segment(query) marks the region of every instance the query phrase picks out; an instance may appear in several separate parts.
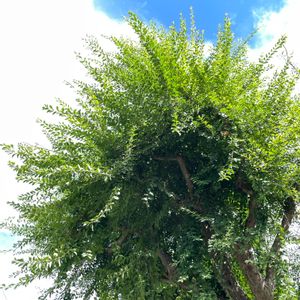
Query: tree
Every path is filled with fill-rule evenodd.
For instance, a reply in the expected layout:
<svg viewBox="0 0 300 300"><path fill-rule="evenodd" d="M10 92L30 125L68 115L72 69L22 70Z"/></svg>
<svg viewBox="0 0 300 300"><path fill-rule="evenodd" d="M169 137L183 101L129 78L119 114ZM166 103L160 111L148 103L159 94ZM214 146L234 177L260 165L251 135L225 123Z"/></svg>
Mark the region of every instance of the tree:
<svg viewBox="0 0 300 300"><path fill-rule="evenodd" d="M296 217L296 206L299 195L299 168L300 107L299 96L292 94L299 74L292 65L288 56L281 69L272 70L271 59L283 50L286 38L282 37L270 52L260 58L258 62L251 62L247 55L247 42L235 40L227 17L211 51L206 51L204 39L192 22L191 31L187 30L185 21L181 19L179 31L173 24L168 30L145 24L131 13L128 21L138 37L138 41L111 38L118 50L107 54L95 39L89 39L88 44L92 54L89 58L79 57L92 79L91 83L75 81L73 85L78 92L77 106L73 108L61 100L56 107L45 105L43 110L62 118L63 122L56 124L40 121L43 130L51 143L51 149L25 144L2 146L16 161L10 163L20 181L31 184L33 189L11 204L21 213L17 223L7 225L13 233L23 237L14 248L26 256L15 260L21 271L18 284L26 284L36 278L50 277L54 279L53 288L44 292L42 300L54 293L58 299L92 298L103 299L297 299L297 282L291 276L293 268L283 254L290 224Z"/></svg>

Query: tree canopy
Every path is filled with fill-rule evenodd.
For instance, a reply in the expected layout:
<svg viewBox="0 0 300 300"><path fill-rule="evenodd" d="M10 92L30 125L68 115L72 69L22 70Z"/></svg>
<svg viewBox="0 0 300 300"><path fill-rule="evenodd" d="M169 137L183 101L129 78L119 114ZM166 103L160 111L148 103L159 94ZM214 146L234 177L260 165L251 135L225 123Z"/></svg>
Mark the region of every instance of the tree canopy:
<svg viewBox="0 0 300 300"><path fill-rule="evenodd" d="M281 69L272 67L272 58L285 49L286 38L282 37L273 48L256 62L249 60L247 52L247 41L236 40L231 30L230 18L226 18L219 30L216 43L208 50L202 33L197 30L193 21L189 31L181 18L179 30L174 24L167 29L152 24L146 25L135 14L130 14L128 22L138 36L136 41L114 37L110 38L117 48L116 52L105 52L94 37L87 40L91 53L89 57L78 56L91 78L91 82L74 81L73 86L78 92L77 104L73 107L60 100L56 106L44 105L44 111L61 117L61 123L40 122L43 131L51 143L51 148L25 144L2 146L14 159L9 163L16 172L17 180L31 184L33 190L22 195L12 204L20 215L16 223L8 222L6 226L15 234L21 237L14 250L21 256L15 260L21 271L18 284L27 284L37 278L53 278L53 287L43 292L41 300L53 295L58 299L234 299L298 299L298 279L284 251L290 225L296 218L299 195L300 123L300 97L293 92L299 73L291 64L290 57L285 56Z"/></svg>

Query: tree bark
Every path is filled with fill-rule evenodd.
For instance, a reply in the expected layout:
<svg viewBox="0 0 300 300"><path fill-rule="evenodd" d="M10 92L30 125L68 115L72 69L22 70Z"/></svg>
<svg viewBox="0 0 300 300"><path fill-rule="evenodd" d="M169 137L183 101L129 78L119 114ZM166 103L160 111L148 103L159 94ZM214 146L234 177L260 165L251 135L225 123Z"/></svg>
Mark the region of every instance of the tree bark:
<svg viewBox="0 0 300 300"><path fill-rule="evenodd" d="M272 300L274 299L273 295L273 291L271 287L267 285L267 283L264 279L254 262L254 259L251 248L243 248L236 244L235 247L235 257L238 263L246 278L250 288L253 294L257 300Z"/></svg>
<svg viewBox="0 0 300 300"><path fill-rule="evenodd" d="M228 296L232 299L237 300L249 300L249 298L248 297L240 286L232 272L229 259L226 256L221 263L216 263L215 272L218 276L218 280ZM217 253L214 255L218 255Z"/></svg>
<svg viewBox="0 0 300 300"><path fill-rule="evenodd" d="M253 294L257 300L273 300L273 292L272 288L268 285L254 261L253 251L250 242L242 244L234 244L234 255L237 262L242 271L246 278L250 288ZM249 229L255 228L256 224L256 213L257 205L256 201L255 194L251 185L244 179L239 175L236 182L237 189L247 195L248 201L248 214L247 218L245 222L245 236Z"/></svg>
<svg viewBox="0 0 300 300"><path fill-rule="evenodd" d="M167 280L171 282L175 280L177 273L176 269L172 262L171 257L166 253L160 249L158 249L157 252L157 254L164 268L166 273L165 275Z"/></svg>

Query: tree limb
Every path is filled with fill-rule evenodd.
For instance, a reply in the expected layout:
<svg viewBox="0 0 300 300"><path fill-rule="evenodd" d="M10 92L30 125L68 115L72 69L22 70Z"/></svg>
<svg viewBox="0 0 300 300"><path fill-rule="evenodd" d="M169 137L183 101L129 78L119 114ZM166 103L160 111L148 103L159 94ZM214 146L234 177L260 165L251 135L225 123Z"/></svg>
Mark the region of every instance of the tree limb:
<svg viewBox="0 0 300 300"><path fill-rule="evenodd" d="M248 298L245 294L242 289L239 285L232 271L228 261L226 261L220 265L218 262L219 258L219 253L214 250L211 254L213 260L216 265L215 272L219 274L221 269L220 283L228 295L234 299L239 300L248 300ZM191 200L193 200L193 192L194 188L192 180L189 172L187 168L184 160L181 156L177 155L178 156L164 157L154 157L154 159L162 161L177 161L181 170L183 176L185 180ZM169 277L173 278L174 274L176 274L176 270L170 269L171 263L171 259L159 250L158 255L162 263L164 266ZM201 224L202 232L205 241L208 246L209 242L212 235L212 229L208 221L206 221ZM191 207L195 209L197 212L202 213L204 212L203 206L199 203L195 204L192 202Z"/></svg>
<svg viewBox="0 0 300 300"><path fill-rule="evenodd" d="M247 300L249 299L240 286L231 270L229 259L226 256L220 265L219 263L215 268L215 272L220 275L219 276L219 281L229 297L235 300Z"/></svg>
<svg viewBox="0 0 300 300"><path fill-rule="evenodd" d="M130 232L129 229L125 228L126 229L122 229L122 232L121 236L113 243L116 244L117 246L121 246L122 244L127 238ZM110 246L106 249L107 253L111 255L113 252L112 246Z"/></svg>
<svg viewBox="0 0 300 300"><path fill-rule="evenodd" d="M235 247L235 257L238 263L246 278L250 288L252 292L256 299L273 300L273 290L269 288L261 274L258 268L254 262L254 258L253 254L249 248L244 249L240 245L236 244Z"/></svg>
<svg viewBox="0 0 300 300"><path fill-rule="evenodd" d="M285 51L286 56L286 60L287 62L292 68L296 73L297 74L299 74L300 69L295 66L290 60L290 58L291 58L285 45L282 46Z"/></svg>
<svg viewBox="0 0 300 300"><path fill-rule="evenodd" d="M170 157L154 157L154 159L164 161L177 161L181 170L181 171L186 183L190 197L193 198L193 185L192 181L190 177L190 174L187 168L184 160L181 156L177 155L178 156Z"/></svg>
<svg viewBox="0 0 300 300"><path fill-rule="evenodd" d="M251 290L256 299L265 299L263 300L273 299L273 291L267 286L266 282L257 266L254 261L254 257L250 242L244 242L244 244L234 244L234 254L235 258L248 281ZM251 185L239 175L236 181L236 188L248 196L248 214L247 218L245 222L245 229L250 229L256 227L256 213L257 205L254 191ZM244 232L247 234L247 231Z"/></svg>
<svg viewBox="0 0 300 300"><path fill-rule="evenodd" d="M245 227L248 228L254 228L256 225L256 216L255 218L256 213L257 205L255 197L254 192L250 184L239 175L236 181L236 188L248 196L248 210L249 208L248 216L245 223Z"/></svg>
<svg viewBox="0 0 300 300"><path fill-rule="evenodd" d="M188 188L189 193L192 199L193 189L193 184L191 179L190 176L189 172L186 166L185 162L181 156L176 156L176 159L180 167L182 173L186 182L186 184Z"/></svg>
<svg viewBox="0 0 300 300"><path fill-rule="evenodd" d="M248 207L249 210L247 220L246 218L245 227L248 228L254 228L256 225L256 220L255 213L257 205L256 202L254 195L252 194L253 195L248 195L249 200Z"/></svg>
<svg viewBox="0 0 300 300"><path fill-rule="evenodd" d="M160 249L158 249L157 252L158 257L159 257L162 264L165 270L166 274L166 279L171 282L175 279L177 274L175 266L172 263L171 257L166 253Z"/></svg>

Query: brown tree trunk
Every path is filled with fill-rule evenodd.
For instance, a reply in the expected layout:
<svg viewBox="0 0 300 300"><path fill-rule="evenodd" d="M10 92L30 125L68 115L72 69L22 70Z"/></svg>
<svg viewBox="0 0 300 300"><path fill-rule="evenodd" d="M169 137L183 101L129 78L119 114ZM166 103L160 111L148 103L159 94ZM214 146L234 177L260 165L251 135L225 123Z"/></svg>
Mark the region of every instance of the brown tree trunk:
<svg viewBox="0 0 300 300"><path fill-rule="evenodd" d="M246 278L250 288L256 300L272 300L274 299L272 286L267 285L266 280L262 276L256 265L253 263L254 258L251 252L251 249L243 249L236 245L235 248L235 257L238 263Z"/></svg>
<svg viewBox="0 0 300 300"><path fill-rule="evenodd" d="M219 282L230 298L236 300L249 300L249 299L240 286L232 272L229 260L225 258L223 262L215 268L215 273L218 274Z"/></svg>

